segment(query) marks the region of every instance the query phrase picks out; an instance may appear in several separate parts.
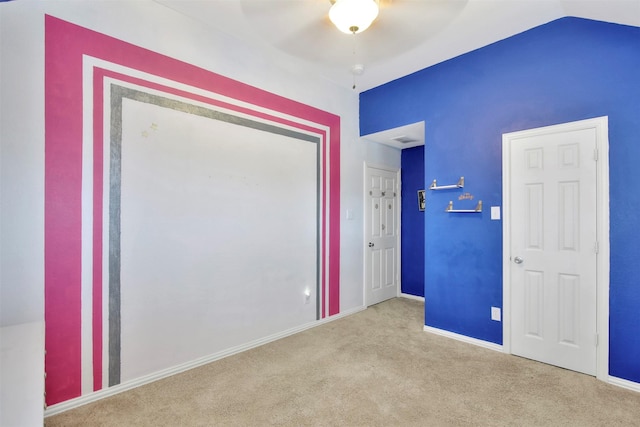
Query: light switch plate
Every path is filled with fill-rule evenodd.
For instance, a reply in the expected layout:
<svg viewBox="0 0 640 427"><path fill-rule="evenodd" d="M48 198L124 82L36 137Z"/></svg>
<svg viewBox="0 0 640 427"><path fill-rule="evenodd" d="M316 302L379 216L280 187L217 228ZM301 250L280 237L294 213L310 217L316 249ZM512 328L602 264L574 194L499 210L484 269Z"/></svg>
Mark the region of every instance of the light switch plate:
<svg viewBox="0 0 640 427"><path fill-rule="evenodd" d="M491 206L491 220L500 220L500 206Z"/></svg>
<svg viewBox="0 0 640 427"><path fill-rule="evenodd" d="M501 309L498 307L491 307L491 319L495 321L501 321Z"/></svg>

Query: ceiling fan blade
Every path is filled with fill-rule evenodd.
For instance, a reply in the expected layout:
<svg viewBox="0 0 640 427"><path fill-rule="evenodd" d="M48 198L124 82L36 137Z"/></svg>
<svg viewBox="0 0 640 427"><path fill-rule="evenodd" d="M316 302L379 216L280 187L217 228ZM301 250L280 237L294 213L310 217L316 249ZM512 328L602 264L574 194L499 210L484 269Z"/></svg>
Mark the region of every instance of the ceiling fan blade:
<svg viewBox="0 0 640 427"><path fill-rule="evenodd" d="M289 37L293 34L300 34L307 30L312 36L318 28L324 27L329 28L331 24L328 19L328 13L330 6L329 0L241 0L241 9L246 19L259 34L274 44L281 40Z"/></svg>
<svg viewBox="0 0 640 427"><path fill-rule="evenodd" d="M381 0L380 14L369 29L361 34L362 38L361 46L376 46L368 56L370 61L376 61L386 57L393 53L397 54L406 52L424 43L451 23L467 4L468 0ZM398 40L402 40L402 44L398 44Z"/></svg>

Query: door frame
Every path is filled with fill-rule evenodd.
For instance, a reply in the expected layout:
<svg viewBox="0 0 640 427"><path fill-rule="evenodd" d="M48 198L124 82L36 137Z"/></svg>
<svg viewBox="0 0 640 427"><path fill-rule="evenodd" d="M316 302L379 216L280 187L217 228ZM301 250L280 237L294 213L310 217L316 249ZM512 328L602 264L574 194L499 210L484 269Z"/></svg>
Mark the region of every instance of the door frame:
<svg viewBox="0 0 640 427"><path fill-rule="evenodd" d="M596 378L603 381L609 381L609 291L610 251L609 228L609 160L608 115L595 118L502 134L502 183L503 217L503 314L502 318L503 328L503 352L511 354L511 272L512 268L511 253L510 189L511 189L510 168L511 145L514 140L526 137L542 136L548 134L589 129L595 129L596 135L596 184L596 236L598 243L598 251L596 259L596 331L597 337L596 360Z"/></svg>
<svg viewBox="0 0 640 427"><path fill-rule="evenodd" d="M396 238L397 252L396 260L398 272L397 273L397 279L396 298L400 295L402 277L401 276L401 232L402 228L401 219L401 205L402 201L401 192L402 188L401 175L401 168L395 168L390 166L368 163L366 160L363 164L363 232L363 279L362 286L364 307L368 307L367 294L367 255L368 257L367 246L369 241L367 231L367 220L365 217L367 214L367 208L368 186L366 178L368 169L378 169L396 174L396 180L398 188L396 208L397 228Z"/></svg>

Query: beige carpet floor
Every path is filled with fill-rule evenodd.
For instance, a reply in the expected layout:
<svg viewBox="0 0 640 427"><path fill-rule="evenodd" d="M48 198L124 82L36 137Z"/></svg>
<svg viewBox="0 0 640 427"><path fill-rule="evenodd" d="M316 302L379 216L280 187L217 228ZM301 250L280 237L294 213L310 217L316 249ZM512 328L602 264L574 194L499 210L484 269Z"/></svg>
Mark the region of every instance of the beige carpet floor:
<svg viewBox="0 0 640 427"><path fill-rule="evenodd" d="M423 332L423 303L406 299L392 299L361 312L278 341L100 401L45 419L46 426L388 426L640 426L640 394L601 382L592 377Z"/></svg>

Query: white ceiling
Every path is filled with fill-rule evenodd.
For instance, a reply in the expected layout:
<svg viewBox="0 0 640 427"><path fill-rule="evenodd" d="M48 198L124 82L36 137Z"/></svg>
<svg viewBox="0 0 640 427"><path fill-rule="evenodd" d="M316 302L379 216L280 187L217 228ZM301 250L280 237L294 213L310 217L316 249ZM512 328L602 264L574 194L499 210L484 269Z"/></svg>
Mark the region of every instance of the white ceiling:
<svg viewBox="0 0 640 427"><path fill-rule="evenodd" d="M328 19L330 0L153 0L158 3L190 17L233 37L262 49L276 60L285 56L298 58L300 72L315 73L346 87L351 87L354 77L350 71L354 64L364 64L364 73L356 77L357 91L363 91L451 58L559 18L572 16L640 27L640 0L380 0L380 15L368 30L355 36L340 33Z"/></svg>
<svg viewBox="0 0 640 427"><path fill-rule="evenodd" d="M415 123L386 130L375 133L362 136L361 138L368 141L387 145L401 150L408 148L412 148L417 146L424 145L424 121Z"/></svg>

